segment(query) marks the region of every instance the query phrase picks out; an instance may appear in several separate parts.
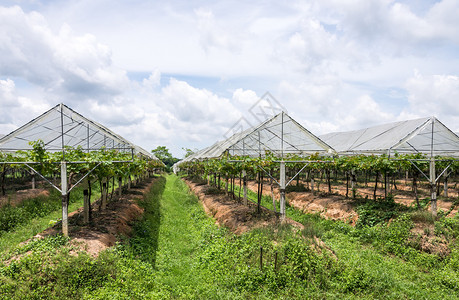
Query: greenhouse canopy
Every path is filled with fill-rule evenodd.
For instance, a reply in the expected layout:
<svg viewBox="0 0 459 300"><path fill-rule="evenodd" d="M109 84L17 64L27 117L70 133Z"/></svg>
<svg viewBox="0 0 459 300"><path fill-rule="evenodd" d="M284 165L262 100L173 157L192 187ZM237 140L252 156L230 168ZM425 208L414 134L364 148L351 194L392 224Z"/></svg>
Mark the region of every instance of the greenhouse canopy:
<svg viewBox="0 0 459 300"><path fill-rule="evenodd" d="M212 158L220 158L226 154L233 156L263 157L272 154L280 158L280 177L279 181L273 178L271 174L260 166L261 169L265 172L279 184L280 192L280 214L283 219L285 216L285 189L288 184L286 180L285 163L284 158L290 155L307 156L314 154L327 155L332 155L336 153L334 149L307 130L283 111L277 115L256 126L235 134L227 139L216 143L210 147L206 148L175 164L173 168L175 172L179 170L181 164L188 161L209 159ZM246 195L246 186L244 183L244 195ZM243 176L247 175L243 169ZM295 175L296 177L304 168ZM309 161L303 161L308 165ZM244 201L247 202L246 197Z"/></svg>
<svg viewBox="0 0 459 300"><path fill-rule="evenodd" d="M104 126L85 117L63 104L59 104L46 112L14 131L0 139L0 152L14 152L20 150L32 150L31 142L39 140L43 141L45 150L52 152L63 151L67 147L75 148L79 147L88 152L105 148L142 155L152 159L157 159L154 155L145 150L140 147L133 144Z"/></svg>
<svg viewBox="0 0 459 300"><path fill-rule="evenodd" d="M435 217L437 213L436 206L436 191L435 186L442 175L448 176L448 169L454 161L459 158L459 136L434 117L430 117L385 124L381 125L354 131L331 133L321 136L322 139L333 147L337 151L339 155L348 155L359 154L380 155L385 154L392 159L397 154L422 154L426 156L423 160L429 161L429 173L425 174L416 164L414 159L408 159L429 182L431 186L431 205L432 213ZM439 170L436 161L440 159L445 160L449 160L449 164Z"/></svg>
<svg viewBox="0 0 459 300"><path fill-rule="evenodd" d="M459 153L459 136L434 117L429 117L386 124L353 131L331 133L319 136L323 141L330 145L341 155L362 154L385 154L392 156L397 153L402 154L413 154L420 153L430 157L441 156L454 157L458 157Z"/></svg>
<svg viewBox="0 0 459 300"><path fill-rule="evenodd" d="M293 119L285 112L282 112L277 115L263 122L259 125L235 134L225 140L220 141L209 147L201 150L195 153L183 161L198 160L213 158L218 158L227 153L233 156L265 157L269 152L279 157L283 157L290 154L305 156L317 153L328 155L334 154L335 150L302 126Z"/></svg>
<svg viewBox="0 0 459 300"><path fill-rule="evenodd" d="M49 180L35 168L32 165L40 162L10 162L4 161L1 163L19 163L23 164L50 184L62 194L62 231L65 236L68 236L68 196L71 190L76 186L102 163L100 160L90 171L85 174L70 188L70 177L67 171L67 164L76 163L81 163L81 162L69 160L65 153L69 148L80 148L86 152L102 150L114 150L131 154L133 159L136 154L152 160L158 160L155 156L139 146L133 144L117 134L100 124L88 119L61 103L14 131L0 139L0 152L9 152L14 153L20 150L32 150L33 146L30 142L43 141L44 150L52 152L62 152L62 159L59 163L61 168L60 176L61 180L60 188Z"/></svg>

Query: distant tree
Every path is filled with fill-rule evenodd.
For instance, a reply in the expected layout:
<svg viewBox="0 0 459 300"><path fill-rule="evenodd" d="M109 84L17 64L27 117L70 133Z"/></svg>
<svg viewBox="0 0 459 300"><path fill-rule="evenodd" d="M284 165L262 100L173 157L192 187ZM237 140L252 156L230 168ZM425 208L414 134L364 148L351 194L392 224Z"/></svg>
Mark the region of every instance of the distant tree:
<svg viewBox="0 0 459 300"><path fill-rule="evenodd" d="M165 164L168 169L170 169L174 163L175 164L178 161L180 160L174 157L173 157L169 150L166 146L159 146L155 149L151 150L152 153Z"/></svg>
<svg viewBox="0 0 459 300"><path fill-rule="evenodd" d="M186 151L185 152L185 154L184 158L186 158L195 153L196 152L188 148L183 147L182 150Z"/></svg>

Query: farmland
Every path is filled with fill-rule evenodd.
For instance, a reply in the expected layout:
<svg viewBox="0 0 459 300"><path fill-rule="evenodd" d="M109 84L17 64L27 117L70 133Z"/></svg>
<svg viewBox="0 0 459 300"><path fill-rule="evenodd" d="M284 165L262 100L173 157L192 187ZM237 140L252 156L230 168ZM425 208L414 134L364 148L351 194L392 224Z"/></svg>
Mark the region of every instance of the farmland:
<svg viewBox="0 0 459 300"><path fill-rule="evenodd" d="M39 298L45 293L48 298L71 298L104 299L108 297L125 298L214 298L222 299L259 298L423 298L437 299L454 298L458 295L458 250L453 246L447 258L415 251L407 238L413 221L405 216L395 219L389 226L358 229L343 222L324 219L317 215L304 214L288 206L287 216L304 224L304 229L299 230L289 225L258 227L238 235L216 224L204 211L199 201L188 189L184 182L174 175L156 178L149 191L137 203L145 210L141 219L132 223L132 235L121 239L117 244L94 257L84 251L71 251L76 246L60 235L50 236L24 244L12 243L7 250L2 247L1 292L5 299ZM438 230L447 231L453 239L457 237L457 218L439 220ZM20 232L22 227L3 234L2 239ZM21 259L12 261L11 257L21 255ZM29 239L26 232L19 239ZM324 243L316 246L318 237ZM42 219L49 219L51 215L45 215ZM38 222L39 217L29 222Z"/></svg>

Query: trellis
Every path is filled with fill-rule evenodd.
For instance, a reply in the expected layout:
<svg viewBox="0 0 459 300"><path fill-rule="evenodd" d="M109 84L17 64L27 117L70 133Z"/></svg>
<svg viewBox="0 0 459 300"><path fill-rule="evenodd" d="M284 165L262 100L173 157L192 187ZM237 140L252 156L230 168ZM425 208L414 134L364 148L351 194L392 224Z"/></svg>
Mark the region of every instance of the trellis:
<svg viewBox="0 0 459 300"><path fill-rule="evenodd" d="M447 127L435 117L429 117L390 123L358 130L343 132L338 132L321 135L320 138L329 144L337 151L338 155L353 155L357 154L374 155L380 155L384 154L393 159L397 159L398 154L423 154L426 158L417 160L429 162L429 174L425 174L415 163L416 160L410 159L410 163L428 180L431 186L431 211L435 217L437 213L437 198L435 186L442 175L446 174L453 161L457 161L459 157L459 136ZM436 162L440 160L446 160L450 163L437 175Z"/></svg>
<svg viewBox="0 0 459 300"><path fill-rule="evenodd" d="M66 152L68 148L81 148L84 152L98 151L102 149L111 150L115 150L119 152L129 153L133 159L135 155L140 155L148 159L157 160L155 156L142 148L134 144L102 125L87 118L61 103L55 106L41 115L0 139L0 152L11 153L15 153L20 150L25 151L34 149L31 143L40 140L43 142L44 150L51 152L61 152L60 171L61 182L59 188L33 167L40 162L32 161L4 161L3 164L22 164L26 166L34 173L38 175L45 180L61 193L62 197L62 231L64 235L68 236L68 195L71 190L68 187L69 178L67 172L67 164L87 163L79 161L72 161L66 157ZM97 161L95 167L80 178L72 188L76 186L102 163L108 161ZM131 162L132 160L126 161L109 161L112 162Z"/></svg>
<svg viewBox="0 0 459 300"><path fill-rule="evenodd" d="M427 157L421 160L429 162L429 174L426 174L419 169L413 159L409 160L431 184L432 215L436 215L436 192L434 187L441 176L445 174L453 161L456 161L459 156L459 136L434 117L396 122L353 131L331 133L317 137L302 126L284 112L282 112L257 126L235 134L229 138L197 152L175 165L175 170L179 170L181 164L188 162L213 158L220 158L226 155L256 157L264 157L269 153L279 157L280 177L278 181L260 166L280 187L281 216L285 216L285 188L311 161L303 160L295 161L306 165L286 184L285 167L285 157L292 154L303 157L313 154L317 154L325 156L374 155L386 155L391 159L397 159L398 154L422 154ZM436 169L436 162L442 159L451 162L437 174Z"/></svg>

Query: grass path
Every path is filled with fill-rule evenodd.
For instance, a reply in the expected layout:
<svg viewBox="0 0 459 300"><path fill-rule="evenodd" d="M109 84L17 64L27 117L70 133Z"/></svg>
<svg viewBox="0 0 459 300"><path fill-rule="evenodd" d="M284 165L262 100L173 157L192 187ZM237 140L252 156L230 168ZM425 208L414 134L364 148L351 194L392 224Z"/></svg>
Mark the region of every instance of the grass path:
<svg viewBox="0 0 459 300"><path fill-rule="evenodd" d="M205 293L210 283L202 282L204 276L197 267L195 253L200 250L203 234L207 230L217 230L213 220L205 214L196 196L190 192L185 183L175 175L167 175L162 193L157 192L150 195L148 200L150 218L149 216L139 230L145 230L146 225L154 233L150 235L150 240L156 253L152 259L154 267L156 280L160 282L163 287L166 286L172 298L192 298ZM156 240L151 240L152 235Z"/></svg>

